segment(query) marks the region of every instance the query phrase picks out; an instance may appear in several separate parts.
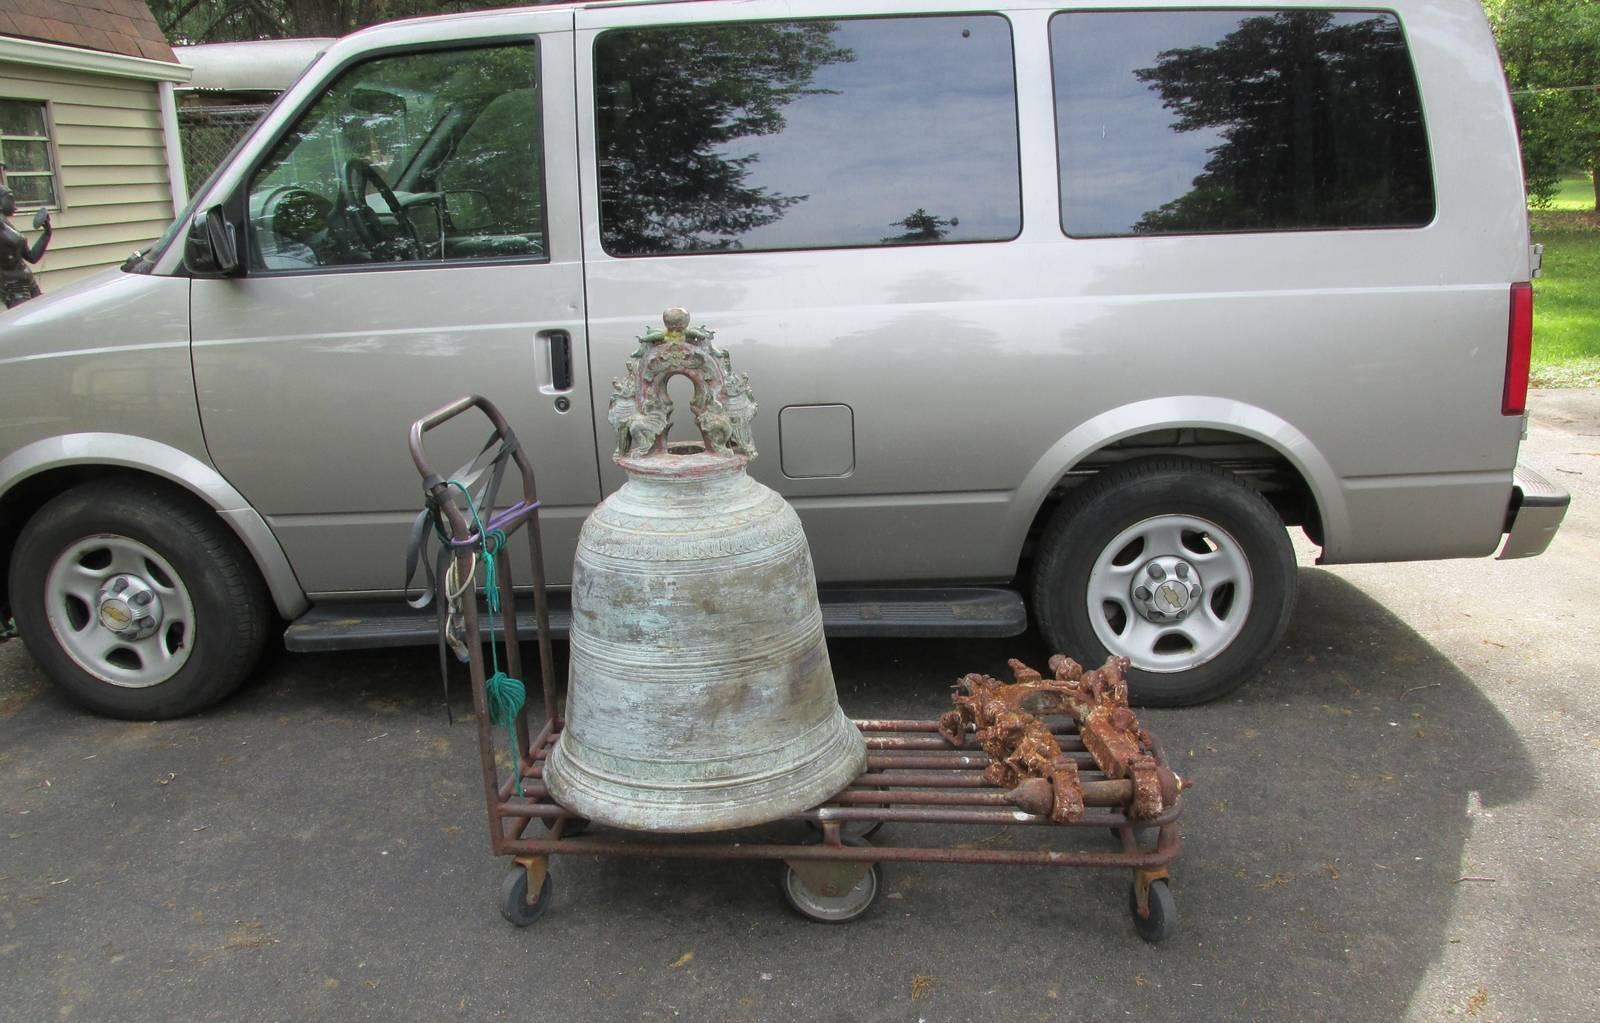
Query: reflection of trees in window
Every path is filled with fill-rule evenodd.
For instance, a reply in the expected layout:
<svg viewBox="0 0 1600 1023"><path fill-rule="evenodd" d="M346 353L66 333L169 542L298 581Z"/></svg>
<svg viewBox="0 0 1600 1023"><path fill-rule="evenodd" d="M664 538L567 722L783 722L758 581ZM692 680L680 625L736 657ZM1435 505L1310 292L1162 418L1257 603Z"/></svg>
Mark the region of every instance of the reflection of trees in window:
<svg viewBox="0 0 1600 1023"><path fill-rule="evenodd" d="M597 124L602 234L607 251L624 254L737 248L742 234L776 221L807 196L781 194L746 183L750 168L760 156L727 154L728 143L778 133L785 127L783 108L799 96L824 92L811 86L817 67L853 60L852 51L832 45L835 23L815 21L606 32L596 42Z"/></svg>
<svg viewBox="0 0 1600 1023"><path fill-rule="evenodd" d="M1398 20L1391 15L1298 11L1246 17L1217 44L1162 51L1155 66L1134 71L1178 115L1172 131L1216 130L1222 136L1189 193L1145 214L1134 227L1140 233L1315 227L1424 225L1432 216L1431 174L1416 85Z"/></svg>
<svg viewBox="0 0 1600 1023"><path fill-rule="evenodd" d="M951 229L959 225L959 217L943 218L930 213L925 209L920 207L901 220L893 222L893 226L902 227L906 230L902 234L883 238L885 244L911 244L940 241L946 237Z"/></svg>
<svg viewBox="0 0 1600 1023"><path fill-rule="evenodd" d="M494 222L501 230L528 231L543 225L542 203L538 185L541 175L540 133L537 96L533 88L508 90L490 101L475 117L438 172L439 190L469 190L483 192Z"/></svg>
<svg viewBox="0 0 1600 1023"><path fill-rule="evenodd" d="M411 148L405 159L420 156L415 165L394 175L394 180L413 190L466 190L483 192L497 230L542 233L543 217L541 139L535 53L531 46L446 52L428 56L437 62L406 67L396 87L407 92L421 125L435 138Z"/></svg>
<svg viewBox="0 0 1600 1023"><path fill-rule="evenodd" d="M401 195L450 189L475 193L494 215L477 220L478 231L508 236L499 256L536 251L543 241L544 229L537 59L533 45L425 52L375 59L352 67L312 106L251 181L251 217L260 218L271 196L288 186L315 194L324 210L343 196L350 160L364 160ZM302 215L319 211L317 203L281 208L272 230L320 249L316 258L325 265L368 261L370 254L341 243L334 233L318 239ZM271 250L277 241L268 234L255 236L264 250Z"/></svg>

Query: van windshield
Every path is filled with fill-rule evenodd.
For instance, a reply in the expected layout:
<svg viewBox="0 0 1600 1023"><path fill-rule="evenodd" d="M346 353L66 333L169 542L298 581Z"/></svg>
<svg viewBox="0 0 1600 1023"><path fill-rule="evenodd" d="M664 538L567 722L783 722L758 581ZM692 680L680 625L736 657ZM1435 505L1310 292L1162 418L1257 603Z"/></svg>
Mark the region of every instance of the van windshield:
<svg viewBox="0 0 1600 1023"><path fill-rule="evenodd" d="M189 200L158 239L150 245L131 254L120 267L124 272L149 274L182 230L186 228L200 198L208 193L216 179L228 168L249 139L255 134L255 130L276 108L282 97L310 73L326 51L319 50L277 94L271 107L260 116L252 128L241 135L198 187L189 187Z"/></svg>

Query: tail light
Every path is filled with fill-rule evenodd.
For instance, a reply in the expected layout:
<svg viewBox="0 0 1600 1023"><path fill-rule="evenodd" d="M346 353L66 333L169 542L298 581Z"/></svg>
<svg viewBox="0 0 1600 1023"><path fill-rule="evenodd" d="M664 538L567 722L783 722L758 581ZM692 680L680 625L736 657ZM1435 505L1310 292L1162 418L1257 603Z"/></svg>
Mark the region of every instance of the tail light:
<svg viewBox="0 0 1600 1023"><path fill-rule="evenodd" d="M1533 308L1533 293L1531 283L1514 283L1510 287L1509 324L1502 404L1502 415L1521 415L1525 412L1531 353Z"/></svg>

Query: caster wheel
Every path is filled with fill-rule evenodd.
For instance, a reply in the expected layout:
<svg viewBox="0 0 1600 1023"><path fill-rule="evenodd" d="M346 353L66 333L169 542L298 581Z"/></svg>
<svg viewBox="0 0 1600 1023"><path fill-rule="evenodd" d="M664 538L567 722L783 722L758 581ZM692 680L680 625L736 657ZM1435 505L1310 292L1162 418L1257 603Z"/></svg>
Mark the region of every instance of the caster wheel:
<svg viewBox="0 0 1600 1023"><path fill-rule="evenodd" d="M527 927L543 916L551 903L553 891L553 880L551 874L546 873L536 902L530 904L527 899L528 891L528 873L522 866L517 866L507 873L501 887L501 914L507 921L518 927Z"/></svg>
<svg viewBox="0 0 1600 1023"><path fill-rule="evenodd" d="M785 899L796 912L813 921L824 923L844 923L855 919L865 913L875 900L882 885L881 864L873 863L864 875L846 887L828 878L829 868L844 865L825 862L805 861L799 872L792 865L786 866L781 885ZM844 844L855 847L865 847L869 844L860 838L843 837Z"/></svg>
<svg viewBox="0 0 1600 1023"><path fill-rule="evenodd" d="M880 820L844 821L840 828L842 838L846 840L848 845L850 839L866 839L872 836L883 826L884 822ZM807 819L807 826L820 835L822 831L821 823ZM888 809L891 804L882 804L882 808Z"/></svg>
<svg viewBox="0 0 1600 1023"><path fill-rule="evenodd" d="M1141 916L1138 910L1136 886L1130 886L1129 897L1129 907L1137 933L1144 941L1156 943L1168 938L1177 924L1177 912L1175 898L1166 879L1156 879L1149 884L1148 916Z"/></svg>
<svg viewBox="0 0 1600 1023"><path fill-rule="evenodd" d="M561 836L565 838L577 837L586 833L591 825L591 821L586 818L574 816L565 818L567 822ZM557 820L556 818L542 818L542 823L547 830L553 831Z"/></svg>
<svg viewBox="0 0 1600 1023"><path fill-rule="evenodd" d="M846 840L847 844L849 839L867 839L877 832L883 825L884 821L849 821L841 824L840 831L842 839ZM820 834L821 826L818 822L807 820L807 826Z"/></svg>

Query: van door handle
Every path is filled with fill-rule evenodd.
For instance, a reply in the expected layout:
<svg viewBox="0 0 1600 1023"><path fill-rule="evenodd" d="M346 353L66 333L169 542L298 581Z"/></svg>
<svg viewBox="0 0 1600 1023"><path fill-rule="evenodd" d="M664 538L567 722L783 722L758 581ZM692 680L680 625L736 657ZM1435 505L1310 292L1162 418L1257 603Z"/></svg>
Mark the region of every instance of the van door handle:
<svg viewBox="0 0 1600 1023"><path fill-rule="evenodd" d="M551 386L555 392L567 392L573 388L572 348L570 334L562 329L540 332L548 345Z"/></svg>

